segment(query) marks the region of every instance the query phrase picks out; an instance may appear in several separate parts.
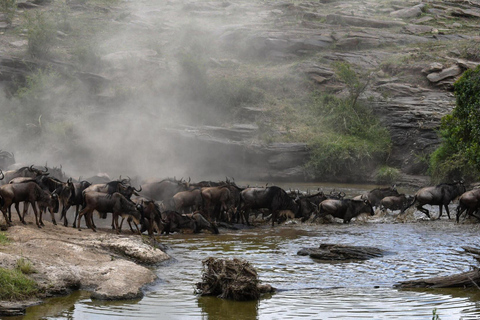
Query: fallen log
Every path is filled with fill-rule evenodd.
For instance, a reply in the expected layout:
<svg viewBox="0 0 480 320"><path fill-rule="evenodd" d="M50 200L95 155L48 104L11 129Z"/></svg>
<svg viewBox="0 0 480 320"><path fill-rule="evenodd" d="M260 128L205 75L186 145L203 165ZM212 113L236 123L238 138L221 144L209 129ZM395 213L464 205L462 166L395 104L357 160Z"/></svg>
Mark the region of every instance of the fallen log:
<svg viewBox="0 0 480 320"><path fill-rule="evenodd" d="M476 287L480 289L480 268L475 266L471 266L471 270L463 273L447 276L434 277L425 279L421 279L405 281L400 282L394 285L395 288L448 288L459 287L463 288L472 287ZM480 249L466 246L462 247L466 253L472 254L474 258L480 261L480 257L478 256L480 253Z"/></svg>
<svg viewBox="0 0 480 320"><path fill-rule="evenodd" d="M447 288L460 287L464 288L471 287L479 287L480 283L480 269L476 267L472 267L472 270L464 273L449 276L435 277L424 279L413 280L407 281L403 281L394 285L395 288Z"/></svg>
<svg viewBox="0 0 480 320"><path fill-rule="evenodd" d="M384 252L383 250L374 247L362 246L352 246L333 244L322 244L317 248L303 248L296 253L302 256L308 255L312 258L320 260L334 261L351 260L367 260L372 258L379 257L383 256Z"/></svg>

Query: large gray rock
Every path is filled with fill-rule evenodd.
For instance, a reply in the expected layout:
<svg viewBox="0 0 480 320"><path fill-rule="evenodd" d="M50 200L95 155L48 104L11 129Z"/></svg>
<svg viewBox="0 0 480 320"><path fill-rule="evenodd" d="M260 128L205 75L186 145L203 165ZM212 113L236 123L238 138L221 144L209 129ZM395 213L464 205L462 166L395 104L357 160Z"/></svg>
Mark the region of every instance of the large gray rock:
<svg viewBox="0 0 480 320"><path fill-rule="evenodd" d="M425 6L423 3L409 8L406 8L389 13L392 17L403 18L412 18L417 17L421 15Z"/></svg>

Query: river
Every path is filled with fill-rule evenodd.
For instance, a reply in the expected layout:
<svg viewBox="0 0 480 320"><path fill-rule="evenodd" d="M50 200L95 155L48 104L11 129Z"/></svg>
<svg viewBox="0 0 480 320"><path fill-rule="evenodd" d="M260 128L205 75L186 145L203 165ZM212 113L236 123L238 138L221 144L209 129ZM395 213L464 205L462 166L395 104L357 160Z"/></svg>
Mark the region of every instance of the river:
<svg viewBox="0 0 480 320"><path fill-rule="evenodd" d="M162 237L162 243L169 247L167 252L174 258L155 269L159 280L145 289L145 296L141 300L108 302L90 300L88 292L80 291L69 296L50 299L46 304L29 308L25 316L11 319L208 319L357 319L431 319L434 311L443 319L480 319L480 289L397 290L392 286L400 281L436 276L449 275L469 270L470 266L479 264L472 256L462 253L462 246L478 246L480 224L458 224L444 217L440 220L432 221L419 219L408 223L395 223L392 215L381 218L353 222L347 225L341 223L321 224L300 223L275 226L262 226L251 229L232 231L221 229L221 235L203 234L178 234ZM277 288L278 292L264 296L260 301L248 302L234 302L211 297L200 297L194 294L195 283L201 280L202 260L208 257L247 259L257 270L261 281ZM297 251L304 247L316 247L321 243L338 243L352 245L374 246L389 251L385 256L365 261L357 261L328 263L317 261L307 256L298 256ZM351 186L343 189L353 194L369 187Z"/></svg>

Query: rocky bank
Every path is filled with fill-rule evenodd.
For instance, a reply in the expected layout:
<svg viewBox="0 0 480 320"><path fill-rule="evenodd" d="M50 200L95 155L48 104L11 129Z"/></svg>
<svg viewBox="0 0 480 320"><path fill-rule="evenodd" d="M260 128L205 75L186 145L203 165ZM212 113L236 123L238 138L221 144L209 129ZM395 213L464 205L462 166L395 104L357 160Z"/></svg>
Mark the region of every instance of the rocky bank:
<svg viewBox="0 0 480 320"><path fill-rule="evenodd" d="M41 293L38 299L58 295L64 295L79 289L90 291L93 299L115 300L124 299L135 299L143 296L142 288L156 280L156 275L150 267L154 266L170 258L165 252L150 245L150 240L146 240L140 236L126 233L119 235L103 230L95 232L85 229L81 231L45 222L46 226L40 230L31 220L27 226L19 225L11 227L5 232L11 242L0 247L0 268L15 268L18 260L23 259L31 263L35 272L29 275L37 282ZM19 302L0 301L0 314L21 314L27 306L41 302L41 300Z"/></svg>

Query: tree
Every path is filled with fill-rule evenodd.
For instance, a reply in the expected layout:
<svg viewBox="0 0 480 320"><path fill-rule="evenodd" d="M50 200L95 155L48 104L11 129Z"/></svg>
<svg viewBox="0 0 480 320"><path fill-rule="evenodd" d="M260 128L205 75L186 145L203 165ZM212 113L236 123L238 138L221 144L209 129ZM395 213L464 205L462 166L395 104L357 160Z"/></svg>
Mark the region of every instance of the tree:
<svg viewBox="0 0 480 320"><path fill-rule="evenodd" d="M454 179L464 178L468 180L474 180L480 178L480 66L475 69L467 70L454 85L454 91L456 98L456 105L451 114L444 116L441 121L440 130L442 141L441 145L433 153L430 160L430 172L435 180Z"/></svg>

